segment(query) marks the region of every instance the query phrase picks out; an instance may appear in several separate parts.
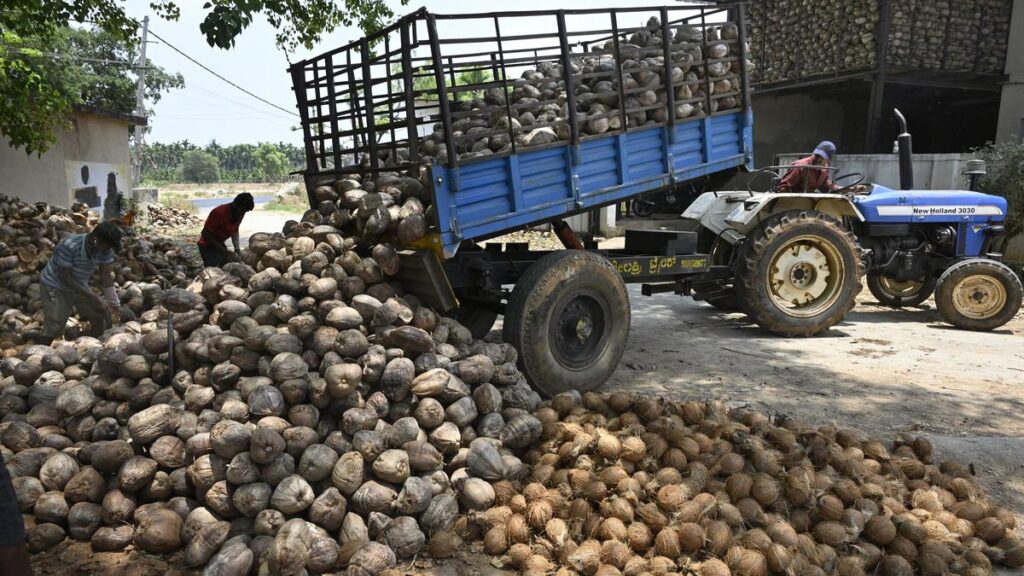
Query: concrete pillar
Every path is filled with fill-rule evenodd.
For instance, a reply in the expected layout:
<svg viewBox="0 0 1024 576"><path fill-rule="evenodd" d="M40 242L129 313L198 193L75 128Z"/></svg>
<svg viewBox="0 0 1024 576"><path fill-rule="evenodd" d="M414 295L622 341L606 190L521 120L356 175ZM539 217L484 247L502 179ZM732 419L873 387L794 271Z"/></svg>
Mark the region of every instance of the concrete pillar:
<svg viewBox="0 0 1024 576"><path fill-rule="evenodd" d="M1003 87L1001 99L996 141L1001 143L1024 138L1024 0L1013 0L1008 46L1005 69L1008 79Z"/></svg>
<svg viewBox="0 0 1024 576"><path fill-rule="evenodd" d="M616 225L617 205L611 205L600 208L599 217L598 230L603 237L610 238L622 235L622 229Z"/></svg>

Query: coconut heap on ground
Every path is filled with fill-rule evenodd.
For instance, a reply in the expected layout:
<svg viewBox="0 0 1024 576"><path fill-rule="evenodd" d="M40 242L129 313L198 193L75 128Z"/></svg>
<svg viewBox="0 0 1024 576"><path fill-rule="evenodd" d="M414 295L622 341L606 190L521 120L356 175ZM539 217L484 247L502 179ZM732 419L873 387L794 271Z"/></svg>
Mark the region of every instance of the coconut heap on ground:
<svg viewBox="0 0 1024 576"><path fill-rule="evenodd" d="M39 274L48 262L59 240L67 235L87 232L100 222L100 216L79 202L67 209L0 196L0 343L5 355L13 354L15 346L21 342L27 328L38 327L42 320L39 281ZM124 240L115 266L116 281L121 288L121 318L131 319L151 308L155 297L161 290L175 286L186 286L202 268L197 256L175 241L161 237L145 238L130 233ZM82 332L79 325L73 324L67 334L73 338Z"/></svg>
<svg viewBox="0 0 1024 576"><path fill-rule="evenodd" d="M255 234L238 262L204 271L183 288L166 288L178 273L157 269L168 282L146 290L128 282L122 292L137 316L98 338L81 337L54 345L11 348L0 364L0 445L27 523L31 551L47 550L68 538L90 542L95 551L143 550L213 575L346 573L355 576L400 573L399 565L417 557L447 558L468 541L525 574L699 574L706 576L781 574L989 574L994 563L1020 567L1024 561L1012 514L985 499L966 469L951 462L936 466L925 439L901 439L892 451L852 431L809 427L712 402L667 403L613 395L563 393L544 405L516 368L517 352L504 343L476 340L466 328L428 308L391 279L401 266L395 248L383 239L402 236L404 218L390 218L394 209L418 199L424 184L416 178L384 173L374 184L352 176L336 183L329 197L279 234ZM352 208L337 208L336 200L348 197Z"/></svg>

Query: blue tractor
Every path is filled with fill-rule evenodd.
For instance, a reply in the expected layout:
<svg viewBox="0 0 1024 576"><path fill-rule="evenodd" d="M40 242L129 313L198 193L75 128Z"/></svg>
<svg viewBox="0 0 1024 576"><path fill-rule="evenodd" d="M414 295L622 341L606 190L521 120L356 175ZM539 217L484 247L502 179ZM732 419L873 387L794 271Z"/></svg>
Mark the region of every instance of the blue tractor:
<svg viewBox="0 0 1024 576"><path fill-rule="evenodd" d="M972 178L971 190L951 191L915 190L913 184L912 148L904 117L896 110L901 129L898 144L901 189L895 190L876 184L859 186L864 176L852 173L833 179L840 188L831 193L767 192L736 191L703 193L682 216L698 221L698 249L710 255L713 264L725 267L731 274L692 283L694 297L726 310L743 310L762 326L782 335L815 335L838 323L854 305L864 274L870 291L885 306L917 306L934 293L936 306L943 319L957 327L974 330L994 330L1014 318L1022 303L1022 284L1016 274L1002 262L999 251L1007 209L1006 199L974 191L978 169Z"/></svg>

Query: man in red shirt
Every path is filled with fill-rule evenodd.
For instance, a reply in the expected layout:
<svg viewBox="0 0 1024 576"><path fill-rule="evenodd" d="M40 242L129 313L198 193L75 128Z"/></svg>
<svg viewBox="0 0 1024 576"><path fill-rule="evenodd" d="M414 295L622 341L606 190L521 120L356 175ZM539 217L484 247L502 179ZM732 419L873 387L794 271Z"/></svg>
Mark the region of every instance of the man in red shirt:
<svg viewBox="0 0 1024 576"><path fill-rule="evenodd" d="M211 211L207 218L198 243L199 249L205 266L212 267L220 267L229 261L230 254L226 246L226 239L231 238L236 256L240 253L239 232L239 227L246 213L254 209L254 199L250 193L241 193L230 203L218 206Z"/></svg>
<svg viewBox="0 0 1024 576"><path fill-rule="evenodd" d="M815 149L812 155L795 161L780 182L777 188L778 192L804 192L808 193L823 192L830 192L838 188L830 181L828 167L836 152L836 145L830 141L822 141ZM803 166L818 166L822 168L799 168Z"/></svg>

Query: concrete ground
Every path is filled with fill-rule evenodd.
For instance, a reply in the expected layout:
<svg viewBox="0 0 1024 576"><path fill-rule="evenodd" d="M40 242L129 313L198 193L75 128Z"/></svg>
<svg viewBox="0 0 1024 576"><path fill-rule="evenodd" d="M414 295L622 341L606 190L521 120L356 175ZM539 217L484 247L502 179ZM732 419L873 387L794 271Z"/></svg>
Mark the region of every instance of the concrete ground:
<svg viewBox="0 0 1024 576"><path fill-rule="evenodd" d="M1024 312L995 332L966 332L942 323L931 300L919 309L895 310L877 305L866 289L845 321L817 338L784 339L764 332L739 313L723 313L706 304L673 295L641 296L639 286L631 286L632 318L629 344L619 367L600 391L625 390L673 398L722 399L736 405L748 404L771 413L783 413L813 424L856 428L890 441L901 431L930 438L940 459L957 459L974 466L979 480L992 496L1024 520L1024 365Z"/></svg>

